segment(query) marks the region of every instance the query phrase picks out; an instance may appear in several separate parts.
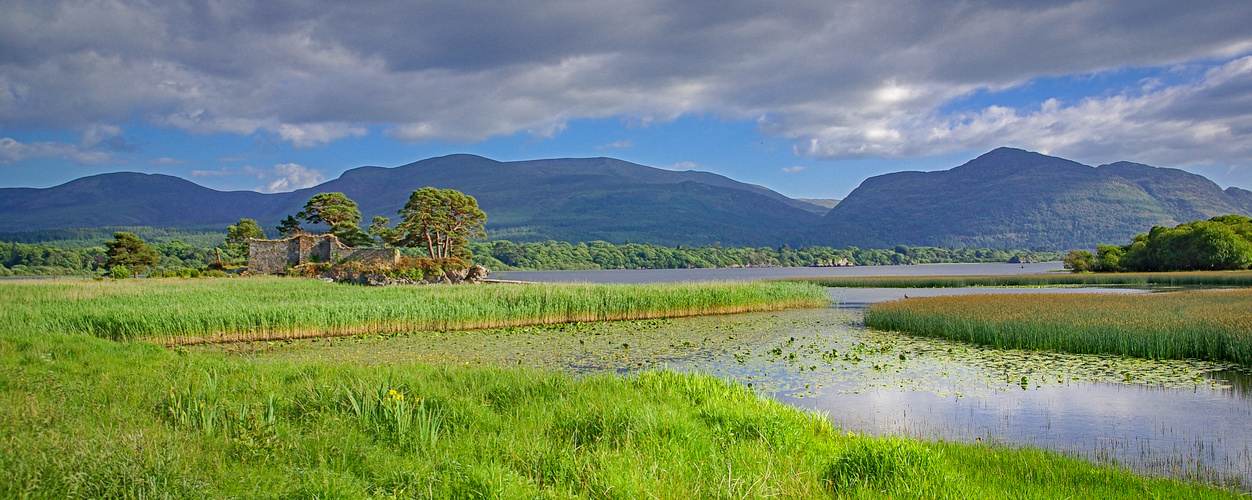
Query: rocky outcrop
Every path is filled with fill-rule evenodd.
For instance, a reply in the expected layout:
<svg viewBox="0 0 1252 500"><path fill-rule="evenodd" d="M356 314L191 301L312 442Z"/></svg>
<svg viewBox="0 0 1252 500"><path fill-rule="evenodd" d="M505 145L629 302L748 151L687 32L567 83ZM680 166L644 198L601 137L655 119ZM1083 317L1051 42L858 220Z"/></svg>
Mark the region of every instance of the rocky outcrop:
<svg viewBox="0 0 1252 500"><path fill-rule="evenodd" d="M349 283L372 286L418 285L439 284L479 284L490 274L490 270L482 266L476 265L466 269L447 271L441 275L420 280L414 280L410 278L389 276L375 271L358 271L341 267L334 267L318 276L327 282Z"/></svg>

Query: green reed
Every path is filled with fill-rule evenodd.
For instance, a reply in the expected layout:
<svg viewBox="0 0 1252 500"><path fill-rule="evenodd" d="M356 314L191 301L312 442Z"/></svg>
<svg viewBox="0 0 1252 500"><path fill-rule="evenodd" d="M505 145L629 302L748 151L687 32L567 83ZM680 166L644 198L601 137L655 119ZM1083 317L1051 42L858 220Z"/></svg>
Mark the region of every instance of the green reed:
<svg viewBox="0 0 1252 500"><path fill-rule="evenodd" d="M866 325L876 328L952 339L1000 347L1067 351L1079 353L1113 354L1160 359L1195 358L1252 365L1252 289L1126 295L1111 294L1016 295L1008 294L918 298L875 304L865 312Z"/></svg>
<svg viewBox="0 0 1252 500"><path fill-rule="evenodd" d="M172 344L245 340L261 340L421 330L473 329L538 324L719 314L822 306L829 300L820 286L798 283L728 282L632 285L554 284L379 287L333 284L303 279L260 277L241 279L193 280L138 280L108 281L66 280L0 283L0 322L38 325L45 330L81 333L117 340L143 339Z"/></svg>
<svg viewBox="0 0 1252 500"><path fill-rule="evenodd" d="M1046 286L1069 285L1147 285L1172 286L1252 286L1252 271L1197 271L1191 272L1133 273L1115 273L1007 275L931 276L832 277L794 278L782 278L770 281L805 282L828 287L859 288L939 288L985 286Z"/></svg>

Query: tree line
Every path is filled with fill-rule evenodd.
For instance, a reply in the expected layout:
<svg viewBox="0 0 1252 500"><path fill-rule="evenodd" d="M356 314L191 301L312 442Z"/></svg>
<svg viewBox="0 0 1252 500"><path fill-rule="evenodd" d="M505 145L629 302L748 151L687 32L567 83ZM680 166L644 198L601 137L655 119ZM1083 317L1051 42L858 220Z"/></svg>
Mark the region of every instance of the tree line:
<svg viewBox="0 0 1252 500"><path fill-rule="evenodd" d="M1137 235L1126 245L1098 245L1096 254L1083 250L1072 250L1064 258L1063 265L1074 272L1169 271L1194 270L1238 270L1252 268L1252 218L1231 214L1180 224L1174 227L1155 226L1148 232Z"/></svg>
<svg viewBox="0 0 1252 500"><path fill-rule="evenodd" d="M498 270L541 270L660 269L731 267L771 267L830 266L844 261L853 265L883 265L949 263L1030 262L1056 261L1063 255L1059 252L1044 251L988 249L964 249L900 246L890 249L862 249L851 247L841 249L819 246L796 248L786 246L757 248L712 246L692 247L679 246L674 248L642 243L629 243L617 245L602 241L575 244L554 241L530 243L520 243L499 240L469 244L474 263Z"/></svg>

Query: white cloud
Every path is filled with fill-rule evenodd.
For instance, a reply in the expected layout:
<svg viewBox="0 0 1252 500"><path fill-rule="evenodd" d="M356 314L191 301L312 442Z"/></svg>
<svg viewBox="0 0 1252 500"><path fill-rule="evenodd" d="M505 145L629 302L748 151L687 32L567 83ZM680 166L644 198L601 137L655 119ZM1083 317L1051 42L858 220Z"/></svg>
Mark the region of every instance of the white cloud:
<svg viewBox="0 0 1252 500"><path fill-rule="evenodd" d="M173 165L180 165L187 164L187 161L173 158L165 157L160 157L148 161L149 164L154 165L160 166Z"/></svg>
<svg viewBox="0 0 1252 500"><path fill-rule="evenodd" d="M76 145L57 142L39 142L23 143L8 137L0 138L0 163L12 163L32 159L54 157L61 157L80 164L94 165L108 163L114 160L113 155L103 152L85 150Z"/></svg>
<svg viewBox="0 0 1252 500"><path fill-rule="evenodd" d="M790 167L785 167L781 169L782 172L789 173L796 173L805 170L805 166L794 166Z"/></svg>
<svg viewBox="0 0 1252 500"><path fill-rule="evenodd" d="M1232 108L1166 106L1154 115L1149 108L1170 92L1203 94L1201 86L1224 77L1213 74L1186 83L1145 82L1143 90L1116 95L1094 88L1091 99L1032 111L1012 102L966 114L944 114L942 106L975 92L994 93L1042 77L1097 74L1123 68L1165 68L1237 58L1252 52L1252 4L1239 0L1192 3L1146 3L1135 0L1072 0L1061 2L929 2L921 0L800 0L783 3L727 2L712 10L700 2L626 0L607 10L595 3L558 3L530 0L481 7L473 3L380 2L367 9L331 0L296 0L262 8L250 3L119 0L108 2L17 0L6 5L0 36L0 129L83 130L82 149L127 151L115 124L132 120L199 133L272 134L300 149L367 134L369 126L381 126L394 140L471 142L521 132L544 138L560 134L571 120L619 117L645 125L693 114L759 122L763 134L796 138L796 152L826 158L873 156L905 157L996 146L1014 141L1105 155L1128 149L1115 141L1151 146L1141 159L1158 163L1199 155L1227 162L1247 160L1239 143L1252 143L1252 129L1236 95L1223 98ZM2 158L40 154L36 146Z"/></svg>
<svg viewBox="0 0 1252 500"><path fill-rule="evenodd" d="M633 148L633 141L629 140L621 140L598 146L595 148L600 150L607 149L618 149Z"/></svg>
<svg viewBox="0 0 1252 500"><path fill-rule="evenodd" d="M680 162L664 167L659 167L667 170L680 171L684 171L693 170L698 167L697 163L689 161L683 161L685 162Z"/></svg>
<svg viewBox="0 0 1252 500"><path fill-rule="evenodd" d="M314 186L325 182L325 171L317 169L311 169L295 163L276 164L272 172L276 178L267 184L262 191L271 193L291 191Z"/></svg>
<svg viewBox="0 0 1252 500"><path fill-rule="evenodd" d="M282 124L277 127L277 132L283 140L291 142L296 149L307 149L331 142L342 138L364 136L369 132L363 127L337 123L320 123L303 125Z"/></svg>

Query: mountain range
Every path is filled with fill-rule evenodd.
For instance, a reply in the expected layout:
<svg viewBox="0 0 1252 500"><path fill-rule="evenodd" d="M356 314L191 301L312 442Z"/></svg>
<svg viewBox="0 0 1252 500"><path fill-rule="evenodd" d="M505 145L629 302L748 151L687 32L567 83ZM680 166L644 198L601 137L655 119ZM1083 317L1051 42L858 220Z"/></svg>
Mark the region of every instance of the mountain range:
<svg viewBox="0 0 1252 500"><path fill-rule="evenodd" d="M413 190L428 186L462 191L475 197L487 215L490 237L522 241L539 240L637 242L671 245L725 244L738 246L823 245L880 248L898 245L1017 248L1092 248L1098 243L1121 243L1155 225L1169 225L1229 213L1252 214L1252 192L1236 188L1222 189L1204 177L1184 171L1123 162L1092 167L1063 159L1011 148L999 148L951 170L931 172L899 172L869 178L843 200L795 200L768 189L707 172L662 170L610 158L560 159L502 162L471 155L453 155L428 159L395 168L359 167L318 186L286 193L266 194L249 191L220 192L174 176L118 172L87 177L49 188L0 188L0 233L76 227L145 226L168 228L222 228L243 218L254 218L270 229L286 216L298 212L309 197L320 192L342 192L358 203L367 223L375 215L393 218Z"/></svg>

